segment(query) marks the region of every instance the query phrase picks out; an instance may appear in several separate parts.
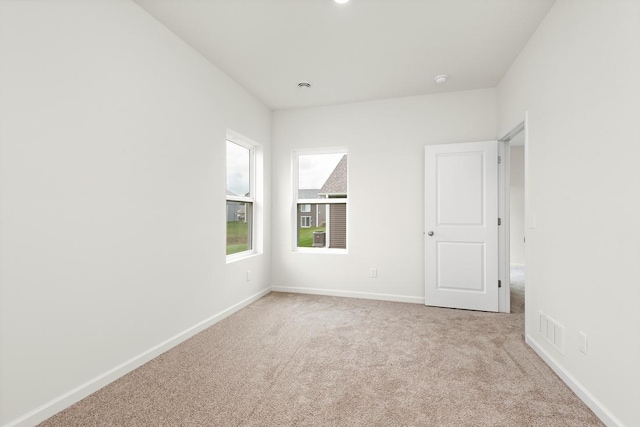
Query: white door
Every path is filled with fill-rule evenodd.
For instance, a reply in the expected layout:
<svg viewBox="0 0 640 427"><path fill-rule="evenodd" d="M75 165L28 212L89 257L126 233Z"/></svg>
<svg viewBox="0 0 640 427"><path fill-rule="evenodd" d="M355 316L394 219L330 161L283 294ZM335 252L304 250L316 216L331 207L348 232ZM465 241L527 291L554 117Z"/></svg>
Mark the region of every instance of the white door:
<svg viewBox="0 0 640 427"><path fill-rule="evenodd" d="M478 142L427 146L425 152L425 301L425 305L498 312L499 304L498 279L498 152L497 141Z"/></svg>

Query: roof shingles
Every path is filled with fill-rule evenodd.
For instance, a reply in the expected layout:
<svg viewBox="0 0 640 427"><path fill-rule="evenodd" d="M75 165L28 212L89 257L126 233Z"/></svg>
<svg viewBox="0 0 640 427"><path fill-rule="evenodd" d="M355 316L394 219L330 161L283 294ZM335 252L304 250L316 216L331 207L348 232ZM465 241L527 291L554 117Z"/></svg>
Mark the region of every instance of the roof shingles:
<svg viewBox="0 0 640 427"><path fill-rule="evenodd" d="M318 194L325 195L331 195L335 194L346 195L348 182L347 175L347 155L345 154L339 162L325 183L320 190Z"/></svg>

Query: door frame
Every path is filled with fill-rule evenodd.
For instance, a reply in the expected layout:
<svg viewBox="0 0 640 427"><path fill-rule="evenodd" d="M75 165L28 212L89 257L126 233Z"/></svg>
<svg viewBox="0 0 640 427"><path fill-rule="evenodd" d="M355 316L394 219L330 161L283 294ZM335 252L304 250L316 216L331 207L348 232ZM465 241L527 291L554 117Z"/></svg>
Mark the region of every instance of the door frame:
<svg viewBox="0 0 640 427"><path fill-rule="evenodd" d="M499 312L510 313L510 160L510 147L509 143L514 137L522 132L524 133L524 206L525 220L528 216L528 112L525 112L524 119L498 140L498 152L501 159L499 166L499 175L498 179L499 191L499 206L498 211L503 224L499 228L499 275L502 285L499 291ZM525 286L525 314L526 311L528 288L529 287ZM526 240L527 228L525 223L525 238ZM526 246L525 248L525 266L526 264ZM527 334L525 321L525 336Z"/></svg>

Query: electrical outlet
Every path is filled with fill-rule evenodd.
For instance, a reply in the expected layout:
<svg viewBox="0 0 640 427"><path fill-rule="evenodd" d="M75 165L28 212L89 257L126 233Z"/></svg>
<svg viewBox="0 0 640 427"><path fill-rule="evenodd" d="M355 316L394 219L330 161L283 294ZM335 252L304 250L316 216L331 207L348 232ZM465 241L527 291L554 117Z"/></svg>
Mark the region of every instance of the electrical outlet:
<svg viewBox="0 0 640 427"><path fill-rule="evenodd" d="M251 281L251 272L249 269L246 273L246 281Z"/></svg>
<svg viewBox="0 0 640 427"><path fill-rule="evenodd" d="M579 350L586 355L588 350L587 341L587 335L583 332L579 331Z"/></svg>
<svg viewBox="0 0 640 427"><path fill-rule="evenodd" d="M370 271L370 278L377 278L377 268L371 268Z"/></svg>

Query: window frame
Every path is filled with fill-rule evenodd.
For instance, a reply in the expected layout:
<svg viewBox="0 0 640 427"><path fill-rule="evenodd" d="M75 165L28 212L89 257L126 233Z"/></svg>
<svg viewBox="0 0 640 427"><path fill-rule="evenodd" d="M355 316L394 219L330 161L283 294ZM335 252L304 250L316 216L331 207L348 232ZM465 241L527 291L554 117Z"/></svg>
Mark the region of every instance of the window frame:
<svg viewBox="0 0 640 427"><path fill-rule="evenodd" d="M228 168L226 157L226 147L227 141L249 150L249 196L236 196L226 195L225 200L225 209L229 201L246 203L251 205L251 209L247 208L247 215L250 217L245 221L249 223L249 233L250 249L232 254L226 254L226 246L227 233L225 230L225 251L227 263L235 261L249 257L259 253L257 249L257 223L256 219L257 207L257 188L258 188L256 160L259 145L245 137L232 131L228 131L225 140L225 195L227 190L226 175Z"/></svg>
<svg viewBox="0 0 640 427"><path fill-rule="evenodd" d="M311 228L311 221L312 217L310 216L300 216L301 223L300 227L303 228ZM307 225L302 225L303 222L306 222ZM301 220L306 219L306 221L303 221Z"/></svg>
<svg viewBox="0 0 640 427"><path fill-rule="evenodd" d="M349 228L349 183L350 179L349 152L347 147L333 147L313 149L301 149L292 151L292 219L291 223L292 229L292 252L297 253L330 254L348 254L350 238ZM299 168L299 156L320 155L323 154L340 154L347 155L347 194L338 198L322 198L312 199L306 198L302 199L298 198ZM345 222L346 230L346 248L331 248L327 246L322 248L302 247L298 247L298 207L305 204L318 205L345 204L346 214ZM330 240L330 233L329 229L330 219L327 213L326 223L327 223L326 241L328 246Z"/></svg>

